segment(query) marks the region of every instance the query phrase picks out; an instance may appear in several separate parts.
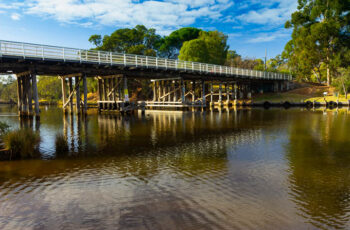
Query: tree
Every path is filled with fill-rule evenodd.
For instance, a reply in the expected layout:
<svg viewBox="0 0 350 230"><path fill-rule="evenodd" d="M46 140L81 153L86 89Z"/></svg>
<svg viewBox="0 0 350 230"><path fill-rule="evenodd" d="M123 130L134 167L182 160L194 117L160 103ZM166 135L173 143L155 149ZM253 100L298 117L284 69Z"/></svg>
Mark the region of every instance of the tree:
<svg viewBox="0 0 350 230"><path fill-rule="evenodd" d="M348 44L349 34L349 9L350 5L347 0L339 0L335 1L329 0L299 0L298 10L292 14L291 20L286 22L285 28L289 28L293 27L292 40L286 45L284 54L289 60L289 64L298 75L311 75L315 69L318 70L323 62L326 66L327 85L331 85L331 74L335 72L336 68L334 61L341 50L344 43Z"/></svg>
<svg viewBox="0 0 350 230"><path fill-rule="evenodd" d="M176 58L179 54L179 52L184 43L184 42L199 38L199 34L202 30L197 28L189 27L185 27L180 29L173 31L170 35L165 37L161 40L159 49L160 55L165 57L172 58Z"/></svg>
<svg viewBox="0 0 350 230"><path fill-rule="evenodd" d="M203 60L203 62L207 62L213 64L219 64L223 65L227 58L228 47L227 42L227 36L220 32L216 31L208 31L210 32L201 31L199 37L188 42L181 48L180 52L179 59L188 61L193 60ZM196 53L200 51L200 54Z"/></svg>
<svg viewBox="0 0 350 230"><path fill-rule="evenodd" d="M142 25L138 25L131 29L129 28L119 29L115 31L110 35L105 35L101 41L101 35L92 35L88 40L96 46L95 50L99 50L117 52L133 54L145 55L152 56L156 56L160 43L161 38L159 34L158 36L155 29L148 29Z"/></svg>
<svg viewBox="0 0 350 230"><path fill-rule="evenodd" d="M102 40L102 39L101 35L93 35L91 36L90 37L88 41L89 41L89 42L94 44L96 47L101 46Z"/></svg>
<svg viewBox="0 0 350 230"><path fill-rule="evenodd" d="M182 60L197 62L208 63L209 59L209 55L205 41L204 41L200 39L195 39L193 40L184 42L180 52L179 59Z"/></svg>
<svg viewBox="0 0 350 230"><path fill-rule="evenodd" d="M61 87L61 80L55 77L43 76L39 76L37 85L39 98L43 99L52 100L60 100L62 96Z"/></svg>
<svg viewBox="0 0 350 230"><path fill-rule="evenodd" d="M334 84L333 84L337 89L339 91L344 93L346 100L347 98L348 93L350 90L350 67L346 68L348 69L342 68L340 68L338 69L339 75L334 81Z"/></svg>

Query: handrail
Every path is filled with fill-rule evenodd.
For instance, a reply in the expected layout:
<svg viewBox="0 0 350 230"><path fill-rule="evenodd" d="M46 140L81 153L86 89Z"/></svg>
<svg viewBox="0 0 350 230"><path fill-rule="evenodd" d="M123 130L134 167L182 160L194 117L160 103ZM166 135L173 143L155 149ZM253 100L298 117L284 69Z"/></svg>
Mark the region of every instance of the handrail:
<svg viewBox="0 0 350 230"><path fill-rule="evenodd" d="M185 61L174 59L169 59L157 57L112 52L92 50L78 49L66 47L52 46L28 43L0 40L0 56L12 56L21 57L24 59L38 58L44 60L61 60L64 62L76 61L82 63L94 63L108 65L116 65L134 67L143 67L147 68L180 70L188 72L209 73L213 73L228 76L234 76L239 75L259 79L267 79L292 80L292 76L281 73L276 73L252 70L243 69L231 67L212 64Z"/></svg>

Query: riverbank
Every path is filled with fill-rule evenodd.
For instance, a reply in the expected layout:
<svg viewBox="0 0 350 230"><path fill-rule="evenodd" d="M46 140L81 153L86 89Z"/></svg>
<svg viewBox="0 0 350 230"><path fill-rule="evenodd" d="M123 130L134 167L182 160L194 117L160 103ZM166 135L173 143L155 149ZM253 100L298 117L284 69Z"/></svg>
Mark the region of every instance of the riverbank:
<svg viewBox="0 0 350 230"><path fill-rule="evenodd" d="M268 101L268 102L273 103L289 102L293 104L306 103L308 102L313 103L313 102L321 104L325 104L326 100L328 102L332 101L335 102L339 102L345 104L349 104L350 96L347 100L344 95L335 96L335 88L319 84L305 83L295 83L295 89L286 92L274 93L267 93L256 95L254 95L253 99L255 103L260 103ZM327 92L327 96L324 97L322 93Z"/></svg>

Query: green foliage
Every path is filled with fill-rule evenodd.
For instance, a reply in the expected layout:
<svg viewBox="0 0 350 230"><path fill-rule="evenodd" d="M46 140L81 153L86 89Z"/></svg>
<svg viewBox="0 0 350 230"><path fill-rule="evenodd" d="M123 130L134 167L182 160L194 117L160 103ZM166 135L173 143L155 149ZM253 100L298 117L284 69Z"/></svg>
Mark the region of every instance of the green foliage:
<svg viewBox="0 0 350 230"><path fill-rule="evenodd" d="M61 85L61 81L57 77L47 76L40 76L38 79L37 88L38 86L38 94L40 99L53 100L60 100L62 96Z"/></svg>
<svg viewBox="0 0 350 230"><path fill-rule="evenodd" d="M184 42L180 52L179 59L182 60L207 63L209 62L209 55L205 41L204 41L200 39L195 39L193 40Z"/></svg>
<svg viewBox="0 0 350 230"><path fill-rule="evenodd" d="M16 79L10 76L6 76L8 77L1 77L0 90L0 96L1 100L8 101L17 101L17 84Z"/></svg>
<svg viewBox="0 0 350 230"><path fill-rule="evenodd" d="M186 27L173 31L170 35L163 38L160 43L159 51L161 55L162 56L170 58L176 58L178 55L180 50L184 43L184 42L189 41L195 39L197 39L201 30L196 28L190 27Z"/></svg>
<svg viewBox="0 0 350 230"><path fill-rule="evenodd" d="M148 29L142 25L138 25L131 29L129 28L119 29L115 31L110 35L105 35L101 41L101 35L92 35L89 40L89 41L95 45L97 50L109 51L126 53L143 55L156 56L157 50L160 44L161 37L156 34L156 29Z"/></svg>
<svg viewBox="0 0 350 230"><path fill-rule="evenodd" d="M320 82L322 78L321 65L324 63L326 67L325 76L329 85L332 77L336 72L337 67L341 65L349 65L344 63L345 58L339 57L345 57L350 43L349 24L350 19L349 14L350 5L348 0L339 0L335 1L325 0L299 0L298 11L293 13L290 21L286 22L285 28L293 28L292 40L287 43L283 56L289 59L289 65L298 76L300 80L302 78L310 79L313 73Z"/></svg>
<svg viewBox="0 0 350 230"><path fill-rule="evenodd" d="M58 154L67 152L69 150L68 146L68 142L65 136L61 133L60 133L56 135L55 140L55 145L56 153L58 153Z"/></svg>
<svg viewBox="0 0 350 230"><path fill-rule="evenodd" d="M227 36L220 32L216 31L208 31L210 32L201 31L199 37L184 44L180 51L179 59L182 60L189 61L193 60L197 60L213 64L223 64L226 62L228 49L227 40Z"/></svg>
<svg viewBox="0 0 350 230"><path fill-rule="evenodd" d="M96 47L101 46L102 40L102 39L101 35L91 35L88 41L91 43L93 43Z"/></svg>
<svg viewBox="0 0 350 230"><path fill-rule="evenodd" d="M8 133L10 127L7 123L3 122L0 121L0 137L1 137L6 134Z"/></svg>
<svg viewBox="0 0 350 230"><path fill-rule="evenodd" d="M19 130L15 130L10 132L6 134L4 139L6 148L11 152L12 158L24 158L35 157L37 152L37 148L40 143L41 139L39 134L30 129L26 129L22 130L21 129Z"/></svg>
<svg viewBox="0 0 350 230"><path fill-rule="evenodd" d="M334 79L333 86L335 86L338 91L339 92L346 96L346 100L347 99L347 95L350 90L350 67L346 68L339 68L338 70L338 74L337 78Z"/></svg>

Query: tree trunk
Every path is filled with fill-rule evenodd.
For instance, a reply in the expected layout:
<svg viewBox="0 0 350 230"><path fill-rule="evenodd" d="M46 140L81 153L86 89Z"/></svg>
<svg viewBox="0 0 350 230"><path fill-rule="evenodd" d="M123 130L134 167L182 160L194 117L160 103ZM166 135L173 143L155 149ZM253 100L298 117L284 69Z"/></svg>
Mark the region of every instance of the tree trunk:
<svg viewBox="0 0 350 230"><path fill-rule="evenodd" d="M312 70L316 77L318 82L321 83L320 75L318 74L317 73L315 70Z"/></svg>
<svg viewBox="0 0 350 230"><path fill-rule="evenodd" d="M330 60L328 53L327 55L326 60L327 58L327 65L326 63L327 69L327 85L330 86L331 84L330 68L329 64ZM328 48L327 51L328 52Z"/></svg>

